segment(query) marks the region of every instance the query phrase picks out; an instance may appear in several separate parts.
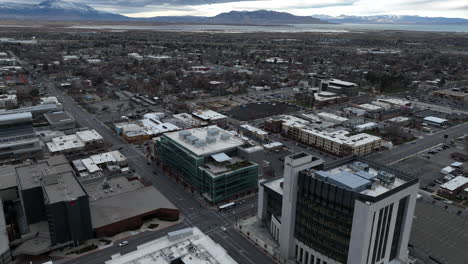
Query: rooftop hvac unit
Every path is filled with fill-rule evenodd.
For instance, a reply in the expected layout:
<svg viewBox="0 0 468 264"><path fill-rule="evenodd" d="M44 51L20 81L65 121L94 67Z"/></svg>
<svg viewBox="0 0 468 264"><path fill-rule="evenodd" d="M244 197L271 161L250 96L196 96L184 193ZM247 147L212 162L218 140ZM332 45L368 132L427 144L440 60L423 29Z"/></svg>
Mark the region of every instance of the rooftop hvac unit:
<svg viewBox="0 0 468 264"><path fill-rule="evenodd" d="M210 144L211 143L215 143L217 139L216 136L212 136L208 135L206 138L206 143Z"/></svg>
<svg viewBox="0 0 468 264"><path fill-rule="evenodd" d="M219 130L217 128L213 127L209 128L208 127L207 134L209 136L217 136L219 134Z"/></svg>
<svg viewBox="0 0 468 264"><path fill-rule="evenodd" d="M224 141L229 140L231 135L226 133L222 134L221 133L220 139Z"/></svg>
<svg viewBox="0 0 468 264"><path fill-rule="evenodd" d="M365 171L369 171L369 165L365 163L358 161L356 161L352 163L348 166L352 169L356 171L361 171L361 170Z"/></svg>
<svg viewBox="0 0 468 264"><path fill-rule="evenodd" d="M191 132L186 130L181 131L179 133L179 137L185 140L187 137L191 135Z"/></svg>
<svg viewBox="0 0 468 264"><path fill-rule="evenodd" d="M195 144L195 142L199 140L196 136L188 136L186 139L188 142L189 143L193 145Z"/></svg>
<svg viewBox="0 0 468 264"><path fill-rule="evenodd" d="M379 171L377 177L380 181L384 183L389 185L394 183L395 181L395 175L389 172L385 171Z"/></svg>
<svg viewBox="0 0 468 264"><path fill-rule="evenodd" d="M204 140L200 139L196 141L194 145L196 146L194 147L203 147L207 145L207 142Z"/></svg>

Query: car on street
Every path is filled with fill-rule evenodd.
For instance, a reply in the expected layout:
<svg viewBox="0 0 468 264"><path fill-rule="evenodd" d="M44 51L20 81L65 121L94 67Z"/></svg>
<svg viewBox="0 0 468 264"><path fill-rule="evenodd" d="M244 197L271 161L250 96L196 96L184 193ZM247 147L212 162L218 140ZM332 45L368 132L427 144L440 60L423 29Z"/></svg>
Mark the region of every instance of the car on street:
<svg viewBox="0 0 468 264"><path fill-rule="evenodd" d="M118 245L119 247L123 247L128 245L129 242L125 240L125 241L120 242Z"/></svg>

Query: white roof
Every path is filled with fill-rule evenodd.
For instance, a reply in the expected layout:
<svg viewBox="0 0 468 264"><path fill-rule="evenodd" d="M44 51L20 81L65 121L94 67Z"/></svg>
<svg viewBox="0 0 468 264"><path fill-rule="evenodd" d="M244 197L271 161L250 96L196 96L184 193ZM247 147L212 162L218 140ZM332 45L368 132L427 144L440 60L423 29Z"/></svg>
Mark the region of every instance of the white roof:
<svg viewBox="0 0 468 264"><path fill-rule="evenodd" d="M76 134L79 138L85 142L96 141L103 140L103 138L96 130L92 129L93 130L89 130L76 132Z"/></svg>
<svg viewBox="0 0 468 264"><path fill-rule="evenodd" d="M448 120L432 116L427 116L429 117L425 117L424 120L427 121L440 124L446 122L448 122Z"/></svg>
<svg viewBox="0 0 468 264"><path fill-rule="evenodd" d="M76 150L84 148L85 144L84 143L77 135L73 134L69 135L52 138L52 141L47 143L46 144L50 152L59 152L69 150Z"/></svg>
<svg viewBox="0 0 468 264"><path fill-rule="evenodd" d="M377 125L377 123L373 122L369 122L364 124L358 125L357 124L356 129L360 130L364 130L376 127Z"/></svg>
<svg viewBox="0 0 468 264"><path fill-rule="evenodd" d="M122 161L126 161L127 159L120 151L116 150L115 151L111 151L110 154L113 155L114 159L118 162Z"/></svg>
<svg viewBox="0 0 468 264"><path fill-rule="evenodd" d="M248 124L244 124L246 125L241 125L241 127L253 133L260 135L268 135L268 132L262 130L258 128L252 126Z"/></svg>
<svg viewBox="0 0 468 264"><path fill-rule="evenodd" d="M283 124L287 126L296 125L308 125L311 123L308 121L294 116L288 115L281 115L277 118L282 121L283 121Z"/></svg>
<svg viewBox="0 0 468 264"><path fill-rule="evenodd" d="M453 179L440 186L440 187L449 191L454 191L459 188L463 186L468 183L468 178L463 176L458 176Z"/></svg>
<svg viewBox="0 0 468 264"><path fill-rule="evenodd" d="M410 104L410 101L400 99L392 98L381 98L383 99L378 99L378 101L382 101L383 102L392 104L402 106L406 106Z"/></svg>
<svg viewBox="0 0 468 264"><path fill-rule="evenodd" d="M199 120L194 118L191 114L187 113L181 113L179 114L174 114L173 117L186 123L192 125L201 125L202 121Z"/></svg>
<svg viewBox="0 0 468 264"><path fill-rule="evenodd" d="M320 117L326 120L330 120L340 122L345 122L349 120L350 119L346 118L330 113L325 112L321 112L317 114Z"/></svg>
<svg viewBox="0 0 468 264"><path fill-rule="evenodd" d="M461 162L455 162L453 163L449 166L455 167L459 167L463 166L463 163Z"/></svg>
<svg viewBox="0 0 468 264"><path fill-rule="evenodd" d="M279 147L283 146L283 144L279 142L274 142L267 144L264 145L262 146L268 149Z"/></svg>
<svg viewBox="0 0 468 264"><path fill-rule="evenodd" d="M137 249L126 254L119 253L112 256L111 260L106 261L105 264L169 264L176 259L181 259L181 263L194 264L220 263L225 264L236 264L237 262L230 257L225 249L215 242L208 236L201 232L197 227L179 230L170 233L163 237L138 246Z"/></svg>
<svg viewBox="0 0 468 264"><path fill-rule="evenodd" d="M358 107L368 110L378 110L383 109L381 108L383 107L372 104L360 104L362 105L358 105Z"/></svg>
<svg viewBox="0 0 468 264"><path fill-rule="evenodd" d="M231 160L231 158L224 153L218 153L210 156L216 161L219 162L223 162Z"/></svg>
<svg viewBox="0 0 468 264"><path fill-rule="evenodd" d="M147 134L151 135L155 135L171 131L179 130L180 128L177 126L171 123L163 123L158 120L152 118L150 119L145 119L141 120L141 122L144 127Z"/></svg>
<svg viewBox="0 0 468 264"><path fill-rule="evenodd" d="M81 160L83 164L90 173L93 173L101 170L94 162L91 158L86 158Z"/></svg>
<svg viewBox="0 0 468 264"><path fill-rule="evenodd" d="M163 135L166 136L176 142L180 145L196 155L209 155L221 152L235 148L244 144L243 140L224 130L216 126L211 126L207 127L190 129L188 130L183 130L190 132L192 137L193 136L201 140L206 140L208 133L208 128L216 128L219 130L219 134L216 137L216 141L212 143L208 143L204 146L198 147L183 139L178 134L182 132L170 132ZM229 139L223 140L219 136L224 134L229 135Z"/></svg>
<svg viewBox="0 0 468 264"><path fill-rule="evenodd" d="M390 122L394 122L397 123L409 121L411 119L407 117L397 116L399 117L395 117L387 120Z"/></svg>
<svg viewBox="0 0 468 264"><path fill-rule="evenodd" d="M345 86L357 86L357 84L350 82L344 81L337 79L331 79L330 82L330 84L333 84Z"/></svg>
<svg viewBox="0 0 468 264"><path fill-rule="evenodd" d="M226 116L214 111L210 110L199 110L201 111L196 111L191 114L203 120L207 120L206 121L210 120L212 121L216 120L225 119L226 117Z"/></svg>
<svg viewBox="0 0 468 264"><path fill-rule="evenodd" d="M340 130L332 132L328 132L320 131L313 129L304 129L305 133L306 132L331 141L350 146L355 147L367 144L378 141L381 141L381 138L379 137L364 133L357 134L352 136L348 136L349 132L344 130Z"/></svg>
<svg viewBox="0 0 468 264"><path fill-rule="evenodd" d="M116 162L116 160L113 155L109 152L105 152L107 153L103 153L90 156L90 159L96 164L100 164Z"/></svg>

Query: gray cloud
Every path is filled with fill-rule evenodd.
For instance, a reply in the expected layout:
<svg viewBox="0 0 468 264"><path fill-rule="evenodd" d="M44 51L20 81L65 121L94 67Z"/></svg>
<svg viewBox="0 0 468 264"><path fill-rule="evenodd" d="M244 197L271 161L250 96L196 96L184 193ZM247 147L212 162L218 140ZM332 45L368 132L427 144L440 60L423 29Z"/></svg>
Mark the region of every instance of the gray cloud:
<svg viewBox="0 0 468 264"><path fill-rule="evenodd" d="M143 7L148 6L167 5L174 6L195 5L199 5L212 4L233 2L250 1L253 0L83 0L79 1L72 1L77 2L85 3L91 5L98 6L96 5L105 6L103 5L109 6L132 7Z"/></svg>

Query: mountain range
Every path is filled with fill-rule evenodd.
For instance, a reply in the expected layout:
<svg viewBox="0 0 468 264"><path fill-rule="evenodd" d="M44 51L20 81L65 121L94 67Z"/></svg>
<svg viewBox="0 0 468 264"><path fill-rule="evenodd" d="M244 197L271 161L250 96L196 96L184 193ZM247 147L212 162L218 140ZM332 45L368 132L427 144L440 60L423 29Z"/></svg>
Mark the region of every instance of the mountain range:
<svg viewBox="0 0 468 264"><path fill-rule="evenodd" d="M5 19L17 19L24 20L22 19L65 20L128 20L129 18L121 15L100 11L93 8L85 4L67 2L60 0L46 0L37 4L0 3L0 18Z"/></svg>
<svg viewBox="0 0 468 264"><path fill-rule="evenodd" d="M234 11L223 13L213 17L182 16L162 17L155 17L146 19L146 20L155 22L176 23L186 23L209 24L214 24L259 25L273 25L296 24L329 24L331 23L309 16L296 16L289 13L264 10L259 10L257 11Z"/></svg>
<svg viewBox="0 0 468 264"><path fill-rule="evenodd" d="M289 13L264 10L250 11L234 11L223 13L213 17L191 16L164 16L148 18L132 18L125 16L97 10L85 4L73 3L61 0L46 0L37 4L0 3L0 19L39 20L76 20L99 21L131 21L168 23L189 24L214 24L259 25L309 24L349 23L396 24L468 24L468 20L459 18L430 17L385 15L375 16L349 16L345 15L337 16L320 15L306 16L296 16Z"/></svg>
<svg viewBox="0 0 468 264"><path fill-rule="evenodd" d="M426 24L439 25L468 24L468 19L456 18L434 17L409 16L405 15L401 16L395 15L388 15L366 16L352 16L342 15L338 16L320 15L314 15L312 16L322 20L327 21L331 23L341 23L364 24Z"/></svg>

